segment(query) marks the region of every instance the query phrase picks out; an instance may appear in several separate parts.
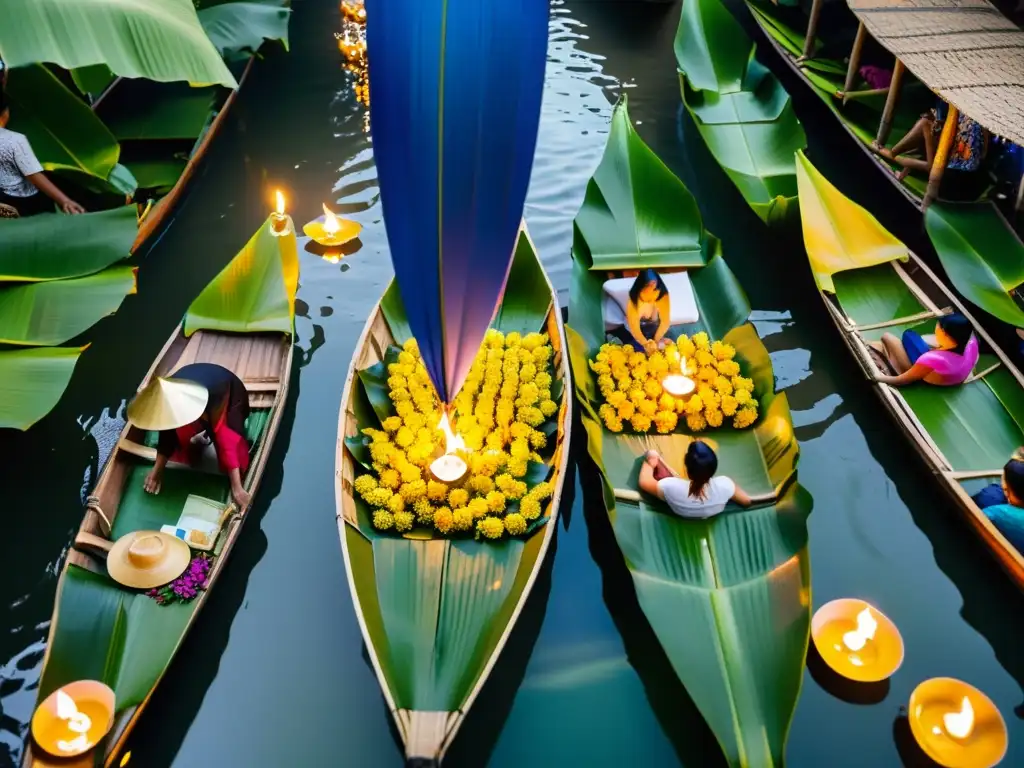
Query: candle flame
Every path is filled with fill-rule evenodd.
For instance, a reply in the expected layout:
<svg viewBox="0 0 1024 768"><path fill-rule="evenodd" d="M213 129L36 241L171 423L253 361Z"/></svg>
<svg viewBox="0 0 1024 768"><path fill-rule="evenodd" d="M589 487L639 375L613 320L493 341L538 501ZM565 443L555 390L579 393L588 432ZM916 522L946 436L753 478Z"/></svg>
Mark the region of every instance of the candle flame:
<svg viewBox="0 0 1024 768"><path fill-rule="evenodd" d="M77 752L84 751L90 745L87 734L92 725L91 719L84 713L79 711L74 700L66 693L61 688L56 691L56 708L58 718L67 721L68 730L78 735L73 739L69 741L61 739L56 744L59 749L65 752Z"/></svg>
<svg viewBox="0 0 1024 768"><path fill-rule="evenodd" d="M878 626L877 622L870 612L870 607L866 606L857 616L857 629L847 632L843 636L843 642L851 651L859 651L865 646L866 642L873 639Z"/></svg>
<svg viewBox="0 0 1024 768"><path fill-rule="evenodd" d="M454 434L451 429L449 422L447 413L442 415L437 428L442 430L445 435L445 454L452 454L459 450L465 450L465 444L461 436Z"/></svg>
<svg viewBox="0 0 1024 768"><path fill-rule="evenodd" d="M323 229L325 233L330 236L333 236L338 233L341 228L340 222L335 214L324 204L322 204L325 218Z"/></svg>
<svg viewBox="0 0 1024 768"><path fill-rule="evenodd" d="M285 200L283 195L280 190L275 190L276 206L276 213L279 215L284 215L285 211Z"/></svg>
<svg viewBox="0 0 1024 768"><path fill-rule="evenodd" d="M963 739L970 735L974 726L974 712L969 698L965 695L962 700L960 711L953 713L947 713L943 715L943 724L948 734L958 739Z"/></svg>
<svg viewBox="0 0 1024 768"><path fill-rule="evenodd" d="M73 699L61 689L56 690L56 709L58 718L65 720L69 720L78 712L77 707Z"/></svg>

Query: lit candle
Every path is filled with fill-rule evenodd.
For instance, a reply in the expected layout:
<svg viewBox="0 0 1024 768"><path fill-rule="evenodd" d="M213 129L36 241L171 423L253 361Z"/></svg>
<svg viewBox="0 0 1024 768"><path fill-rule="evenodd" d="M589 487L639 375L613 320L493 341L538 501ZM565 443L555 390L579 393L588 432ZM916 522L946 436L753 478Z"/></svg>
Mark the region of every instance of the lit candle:
<svg viewBox="0 0 1024 768"><path fill-rule="evenodd" d="M271 233L275 236L280 237L291 233L292 229L292 223L290 218L285 212L285 198L280 190L275 190L276 208L270 215L271 227Z"/></svg>
<svg viewBox="0 0 1024 768"><path fill-rule="evenodd" d="M908 717L913 736L926 755L938 764L952 768L989 768L999 763L1005 755L1008 743L1005 721L992 701L980 691L967 683L953 678L933 678L920 683L911 694L908 709Z"/></svg>
<svg viewBox="0 0 1024 768"><path fill-rule="evenodd" d="M669 394L675 397L682 397L693 392L695 388L695 384L691 378L681 374L672 374L665 377L662 381L662 388Z"/></svg>
<svg viewBox="0 0 1024 768"><path fill-rule="evenodd" d="M964 696L962 700L960 712L950 712L943 715L943 725L946 732L952 737L959 740L965 739L969 737L974 727L974 711L968 696Z"/></svg>
<svg viewBox="0 0 1024 768"><path fill-rule="evenodd" d="M445 433L445 453L430 464L430 474L438 481L451 485L457 483L465 477L468 469L466 462L454 452L458 450L465 450L465 444L461 437L452 433L446 412L441 418L438 427Z"/></svg>
<svg viewBox="0 0 1024 768"><path fill-rule="evenodd" d="M307 223L303 228L304 233L320 245L328 247L338 246L350 241L357 237L361 231L361 225L357 222L345 219L340 219L323 203L324 221L315 220Z"/></svg>
<svg viewBox="0 0 1024 768"><path fill-rule="evenodd" d="M76 681L56 690L37 708L32 721L32 733L36 743L46 752L63 757L73 757L83 754L93 748L108 732L113 721L114 693L109 687L97 681Z"/></svg>
<svg viewBox="0 0 1024 768"><path fill-rule="evenodd" d="M844 599L830 602L817 611L812 621L812 638L823 660L836 672L850 679L862 682L876 682L886 679L901 665L903 656L903 642L896 627L885 615L860 600Z"/></svg>

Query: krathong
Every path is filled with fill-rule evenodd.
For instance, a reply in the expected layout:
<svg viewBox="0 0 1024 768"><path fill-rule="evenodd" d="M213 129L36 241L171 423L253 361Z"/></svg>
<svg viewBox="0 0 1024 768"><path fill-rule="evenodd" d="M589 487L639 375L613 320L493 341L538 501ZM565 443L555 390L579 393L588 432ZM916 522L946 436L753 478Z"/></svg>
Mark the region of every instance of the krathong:
<svg viewBox="0 0 1024 768"><path fill-rule="evenodd" d="M211 557L199 552L191 561L185 572L171 583L148 591L147 596L153 598L158 604L167 605L177 602L186 603L198 596L199 592L205 590L212 564Z"/></svg>
<svg viewBox="0 0 1024 768"><path fill-rule="evenodd" d="M340 218L324 204L322 204L324 216L323 221L314 220L304 225L303 230L304 234L323 246L330 247L342 245L352 240L360 234L362 228L359 223L351 220Z"/></svg>
<svg viewBox="0 0 1024 768"><path fill-rule="evenodd" d="M271 234L277 237L281 237L292 233L292 223L290 217L286 214L285 205L285 198L280 190L275 190L275 210L271 212L270 216L271 228Z"/></svg>
<svg viewBox="0 0 1024 768"><path fill-rule="evenodd" d="M103 683L95 680L78 680L57 689L40 704L33 716L31 727L35 743L44 751L60 758L71 758L88 752L108 733L113 722L115 699L114 691Z"/></svg>
<svg viewBox="0 0 1024 768"><path fill-rule="evenodd" d="M589 365L597 376L598 388L605 402L599 407L599 414L606 427L613 432L629 431L646 434L653 427L660 434L672 433L682 423L690 433L720 427L728 417L733 428L744 429L755 423L758 417L758 402L753 396L753 379L743 377L732 346L719 341L712 342L704 331L690 337L684 334L661 350L651 353L642 352L621 344L605 343Z"/></svg>
<svg viewBox="0 0 1024 768"><path fill-rule="evenodd" d="M1005 756L1008 745L1006 724L997 707L984 693L966 682L952 678L933 678L920 683L910 696L908 716L913 736L927 756L937 764L951 768L989 768L999 763Z"/></svg>
<svg viewBox="0 0 1024 768"><path fill-rule="evenodd" d="M815 612L811 626L811 634L815 647L822 659L833 671L851 680L864 683L877 683L890 677L902 664L904 650L902 638L894 623L882 612L862 600L845 598L831 601L822 606Z"/></svg>
<svg viewBox="0 0 1024 768"><path fill-rule="evenodd" d="M383 430L364 429L374 470L355 479L355 491L372 507L374 528L404 533L418 527L443 536L469 535L474 532L477 538L493 539L530 533L544 521L542 503L553 495L552 485L530 471L544 460L538 452L546 448L559 406L552 394L552 347L547 334L503 333L490 329L448 414L444 415L414 339L408 340L387 369L389 398L396 414L383 420ZM469 474L463 482L443 482L429 470L447 455L465 463ZM450 414L452 426L445 432Z"/></svg>

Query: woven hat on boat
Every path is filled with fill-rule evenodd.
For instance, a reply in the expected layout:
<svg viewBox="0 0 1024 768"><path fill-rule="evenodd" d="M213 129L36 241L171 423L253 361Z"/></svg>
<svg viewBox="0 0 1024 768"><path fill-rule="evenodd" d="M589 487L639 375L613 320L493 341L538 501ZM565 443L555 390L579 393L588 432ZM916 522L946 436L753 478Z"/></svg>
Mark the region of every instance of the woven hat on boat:
<svg viewBox="0 0 1024 768"><path fill-rule="evenodd" d="M191 558L190 548L185 542L173 536L156 531L136 531L123 536L113 545L107 557L108 573L114 580L126 586L139 589L149 589L167 584L181 575L188 566Z"/></svg>
<svg viewBox="0 0 1024 768"><path fill-rule="evenodd" d="M183 379L156 377L137 395L127 408L127 415L130 421L142 429L156 431L174 429L190 424L200 418L208 404L209 392L205 387L197 383Z"/></svg>

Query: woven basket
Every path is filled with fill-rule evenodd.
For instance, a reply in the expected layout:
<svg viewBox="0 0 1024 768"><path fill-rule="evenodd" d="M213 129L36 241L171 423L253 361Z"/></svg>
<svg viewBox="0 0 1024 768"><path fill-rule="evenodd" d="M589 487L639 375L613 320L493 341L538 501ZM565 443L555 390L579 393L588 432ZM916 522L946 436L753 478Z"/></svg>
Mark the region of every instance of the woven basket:
<svg viewBox="0 0 1024 768"><path fill-rule="evenodd" d="M14 207L0 202L0 218L19 218L19 213Z"/></svg>

